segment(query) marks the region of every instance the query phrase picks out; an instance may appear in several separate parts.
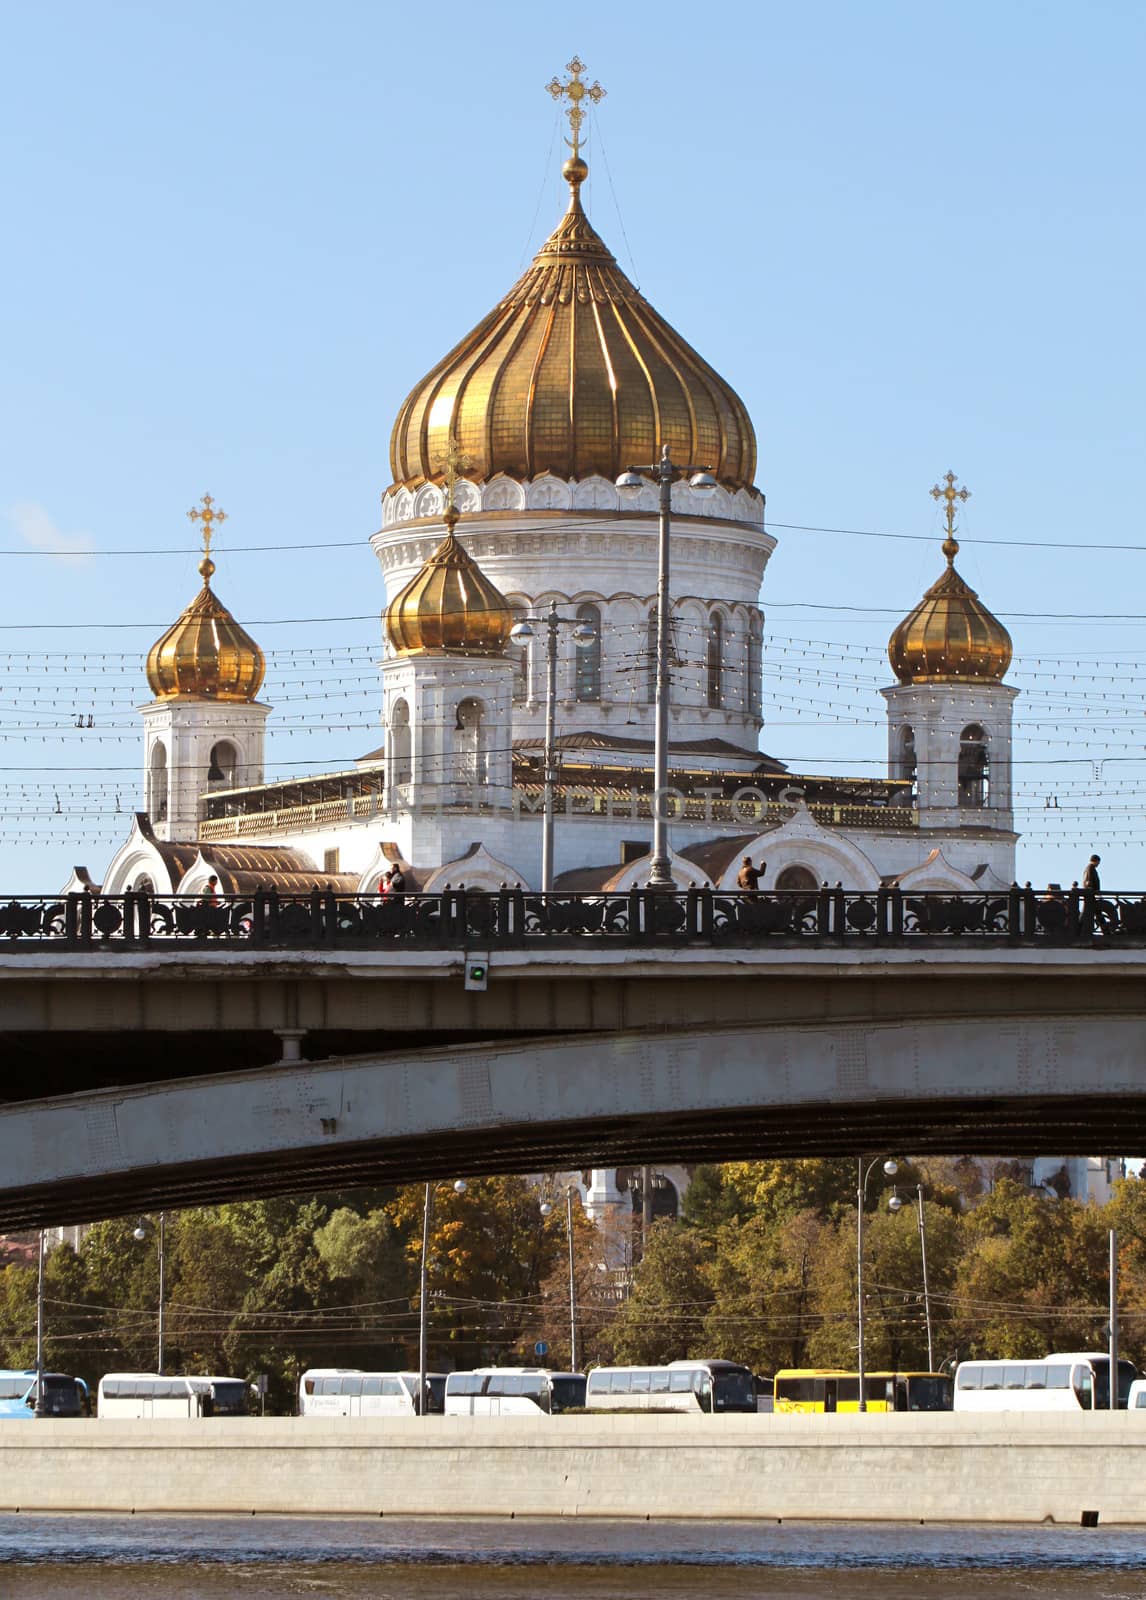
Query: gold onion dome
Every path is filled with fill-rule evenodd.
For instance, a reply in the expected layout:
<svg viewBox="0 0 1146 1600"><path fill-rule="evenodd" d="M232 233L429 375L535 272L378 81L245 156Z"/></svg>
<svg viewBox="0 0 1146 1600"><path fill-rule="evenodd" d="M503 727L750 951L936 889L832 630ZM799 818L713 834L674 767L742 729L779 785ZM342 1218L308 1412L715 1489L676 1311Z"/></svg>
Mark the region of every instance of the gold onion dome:
<svg viewBox="0 0 1146 1600"><path fill-rule="evenodd" d="M947 559L947 569L894 631L887 646L891 667L901 683L976 681L1001 682L1012 660L1013 644L1007 629L987 608L955 569L954 560L960 546L954 537L953 499L970 497L968 490L954 491L954 474L946 475L946 489L932 490L933 495L947 499L947 535L941 547Z"/></svg>
<svg viewBox="0 0 1146 1600"><path fill-rule="evenodd" d="M208 552L213 522L225 520L226 514L214 508L210 496L203 496L203 510L189 513L194 519L203 521L205 552L198 569L204 581L202 589L174 623L149 650L146 666L147 681L157 699L198 698L232 702L254 702L265 676L265 658L261 649L211 590L210 580L216 568Z"/></svg>
<svg viewBox="0 0 1146 1600"><path fill-rule="evenodd" d="M565 480L600 474L611 481L635 462L655 461L666 442L675 459L703 463L730 489L753 487L756 462L756 435L739 395L661 317L630 282L587 219L579 195L589 168L576 153L562 168L571 190L568 211L509 295L412 390L399 412L391 440L391 468L395 486L440 479L447 440L453 435L469 464L468 476L485 481L500 473L526 480L548 471Z"/></svg>
<svg viewBox="0 0 1146 1600"><path fill-rule="evenodd" d="M446 514L448 532L444 540L385 610L385 626L392 648L401 655L440 653L476 655L501 655L507 643L514 618L506 599L465 550L454 534L458 514L451 504Z"/></svg>

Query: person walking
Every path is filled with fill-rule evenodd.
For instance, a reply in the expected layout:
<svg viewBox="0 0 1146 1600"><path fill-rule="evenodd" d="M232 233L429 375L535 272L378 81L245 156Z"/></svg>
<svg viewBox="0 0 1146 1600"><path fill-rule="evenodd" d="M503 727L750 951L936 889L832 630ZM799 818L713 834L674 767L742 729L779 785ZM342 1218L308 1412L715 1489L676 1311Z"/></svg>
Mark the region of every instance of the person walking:
<svg viewBox="0 0 1146 1600"><path fill-rule="evenodd" d="M1101 858L1098 854L1092 854L1084 870L1081 886L1084 892L1093 896L1095 926L1103 934L1110 932L1114 925L1113 908L1100 898L1101 888L1099 869Z"/></svg>
<svg viewBox="0 0 1146 1600"><path fill-rule="evenodd" d="M406 889L406 879L399 863L395 863L389 874L389 890L390 898L397 904L403 903Z"/></svg>

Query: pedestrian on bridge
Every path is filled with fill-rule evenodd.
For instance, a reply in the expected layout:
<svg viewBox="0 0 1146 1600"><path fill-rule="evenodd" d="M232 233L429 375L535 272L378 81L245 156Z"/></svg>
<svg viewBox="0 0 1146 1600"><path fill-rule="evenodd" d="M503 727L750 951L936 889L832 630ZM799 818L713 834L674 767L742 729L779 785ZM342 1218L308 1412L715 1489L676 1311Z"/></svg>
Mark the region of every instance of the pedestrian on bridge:
<svg viewBox="0 0 1146 1600"><path fill-rule="evenodd" d="M1114 909L1110 904L1100 898L1101 887L1099 869L1101 858L1098 854L1092 854L1084 870L1082 881L1083 890L1093 895L1095 926L1104 934L1111 931L1115 923Z"/></svg>
<svg viewBox="0 0 1146 1600"><path fill-rule="evenodd" d="M737 877L737 886L740 891L756 895L758 891L759 881L766 869L766 862L762 859L759 868L754 867L750 856L745 855Z"/></svg>

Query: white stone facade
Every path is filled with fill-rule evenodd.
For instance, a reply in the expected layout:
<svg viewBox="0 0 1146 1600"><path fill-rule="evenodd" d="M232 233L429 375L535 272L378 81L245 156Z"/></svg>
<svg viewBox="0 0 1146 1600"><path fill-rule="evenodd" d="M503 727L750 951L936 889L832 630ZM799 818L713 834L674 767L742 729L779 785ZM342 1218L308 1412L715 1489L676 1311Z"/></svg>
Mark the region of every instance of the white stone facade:
<svg viewBox="0 0 1146 1600"><path fill-rule="evenodd" d="M522 616L539 615L556 599L564 616L580 615L598 630L599 646L579 651L563 629L558 670L559 719L565 726L652 739L653 722L650 623L655 608L658 530L656 488L621 491L602 477L570 484L547 475L525 485L502 475L486 486L459 481L456 501L464 514L456 532L467 551ZM763 530L763 498L746 492L696 491L681 483L673 493L672 584L675 652L672 739L699 740L716 736L754 752L761 726L760 659L764 624L759 599L763 573L777 541ZM442 490L427 484L416 492L393 490L384 499L383 527L371 540L385 579L387 604L414 577L445 535ZM545 647L539 636L531 645L511 648L515 663L513 721L515 738L542 737L545 711Z"/></svg>
<svg viewBox="0 0 1146 1600"><path fill-rule="evenodd" d="M271 708L262 704L181 697L157 700L141 708L144 725L144 803L157 836L166 840L195 838L203 814L202 795L210 790L261 784L264 780L265 723Z"/></svg>

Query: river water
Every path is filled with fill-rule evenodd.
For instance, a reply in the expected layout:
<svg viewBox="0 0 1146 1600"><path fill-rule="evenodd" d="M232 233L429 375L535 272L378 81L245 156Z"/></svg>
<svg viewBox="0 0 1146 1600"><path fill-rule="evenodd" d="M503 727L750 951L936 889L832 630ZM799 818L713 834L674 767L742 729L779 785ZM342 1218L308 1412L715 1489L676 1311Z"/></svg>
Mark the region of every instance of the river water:
<svg viewBox="0 0 1146 1600"><path fill-rule="evenodd" d="M1064 1600L1142 1600L1146 1593L1146 1530L888 1524L754 1523L227 1517L65 1517L22 1514L0 1518L0 1596L5 1600L280 1600L299 1595L325 1600L672 1600Z"/></svg>

